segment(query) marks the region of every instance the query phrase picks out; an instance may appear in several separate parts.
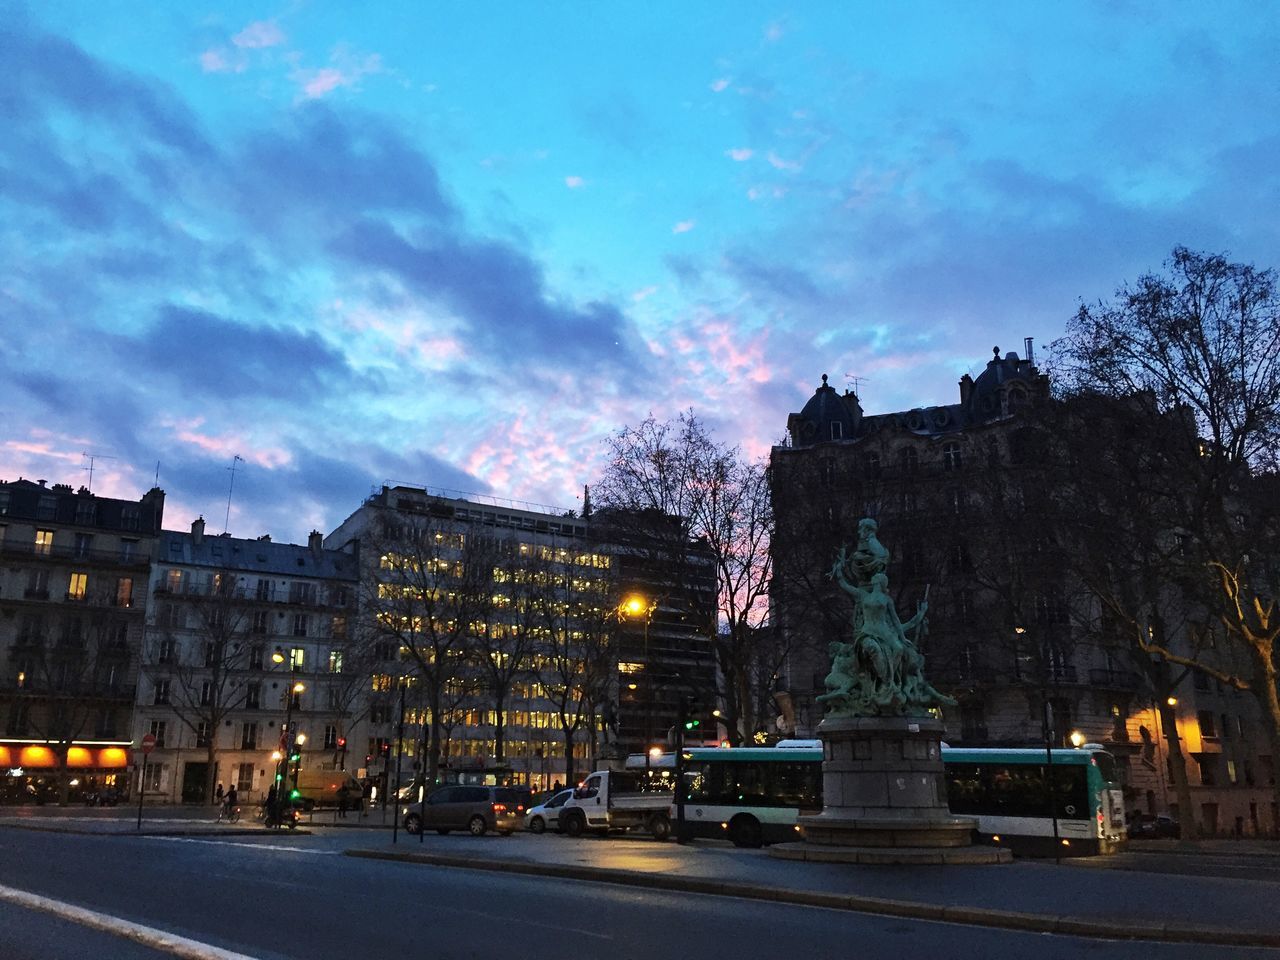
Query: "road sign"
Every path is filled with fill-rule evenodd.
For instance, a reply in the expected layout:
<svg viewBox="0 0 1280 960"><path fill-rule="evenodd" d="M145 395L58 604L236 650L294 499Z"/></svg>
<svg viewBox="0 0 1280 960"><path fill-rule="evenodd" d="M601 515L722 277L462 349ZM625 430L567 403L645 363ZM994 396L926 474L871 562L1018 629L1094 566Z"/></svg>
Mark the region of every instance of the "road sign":
<svg viewBox="0 0 1280 960"><path fill-rule="evenodd" d="M151 753L155 748L157 741L154 734L148 733L142 738L141 745L141 749L144 755Z"/></svg>

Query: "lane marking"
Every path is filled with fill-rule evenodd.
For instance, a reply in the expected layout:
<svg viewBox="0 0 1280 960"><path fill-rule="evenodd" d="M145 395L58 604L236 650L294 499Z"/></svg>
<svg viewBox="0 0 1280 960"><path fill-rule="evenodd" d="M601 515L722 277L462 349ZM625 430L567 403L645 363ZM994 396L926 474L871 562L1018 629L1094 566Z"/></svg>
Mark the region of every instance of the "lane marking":
<svg viewBox="0 0 1280 960"><path fill-rule="evenodd" d="M267 844L199 838L149 835L137 838L142 840L185 843L193 843L244 847L256 850L269 850L314 855L340 855L340 851L324 850L317 850L292 847L276 844Z"/></svg>
<svg viewBox="0 0 1280 960"><path fill-rule="evenodd" d="M154 928L0 884L0 899L29 909L41 911L90 928L118 936L187 960L257 960L249 955L231 951Z"/></svg>
<svg viewBox="0 0 1280 960"><path fill-rule="evenodd" d="M596 931L543 922L514 918L509 915L498 915L477 910L443 905L439 909L444 912L451 914L465 914L506 924L517 923L556 931L562 933L566 932L606 940L613 940L614 936Z"/></svg>

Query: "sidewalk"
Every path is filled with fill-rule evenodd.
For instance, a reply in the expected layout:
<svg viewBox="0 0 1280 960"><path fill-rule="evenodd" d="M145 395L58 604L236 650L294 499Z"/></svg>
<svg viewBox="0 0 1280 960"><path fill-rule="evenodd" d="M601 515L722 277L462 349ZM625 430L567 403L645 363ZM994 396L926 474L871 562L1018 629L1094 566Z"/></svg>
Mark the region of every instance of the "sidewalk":
<svg viewBox="0 0 1280 960"><path fill-rule="evenodd" d="M430 839L420 844L416 837L392 847L389 838L377 837L344 852L351 856L623 884L664 890L725 895L977 925L1105 938L1280 948L1280 922L1275 911L1280 885L1242 880L1080 869L1031 860L992 866L857 866L777 860L762 851L741 850L709 841L687 846L638 840L518 836L484 843Z"/></svg>

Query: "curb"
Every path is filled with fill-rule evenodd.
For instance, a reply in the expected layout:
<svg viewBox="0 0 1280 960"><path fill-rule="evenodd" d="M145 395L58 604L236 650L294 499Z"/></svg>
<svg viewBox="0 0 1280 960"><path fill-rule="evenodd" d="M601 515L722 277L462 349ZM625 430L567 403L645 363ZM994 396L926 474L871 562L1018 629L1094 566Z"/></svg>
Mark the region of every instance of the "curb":
<svg viewBox="0 0 1280 960"><path fill-rule="evenodd" d="M1085 920L1078 917L1034 914L979 907L953 906L843 894L769 888L746 883L594 867L476 859L439 854L411 853L350 849L342 852L348 857L608 883L618 885L786 903L910 919L927 920L994 928L1112 940L1187 943L1219 946L1280 947L1280 934L1189 925L1132 923L1121 925Z"/></svg>
<svg viewBox="0 0 1280 960"><path fill-rule="evenodd" d="M277 831L261 827L168 830L164 829L150 829L119 831L106 831L67 826L48 826L25 823L1 823L0 827L31 831L88 836L115 837L143 837L162 836L185 837L219 837L277 835ZM284 832L297 836L305 836L312 835L310 830L296 829Z"/></svg>

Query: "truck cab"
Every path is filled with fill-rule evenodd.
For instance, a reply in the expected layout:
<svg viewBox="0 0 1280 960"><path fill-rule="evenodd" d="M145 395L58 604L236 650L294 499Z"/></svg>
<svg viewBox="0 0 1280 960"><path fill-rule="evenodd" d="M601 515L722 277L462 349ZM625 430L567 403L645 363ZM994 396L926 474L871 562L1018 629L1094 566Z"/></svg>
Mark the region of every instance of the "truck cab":
<svg viewBox="0 0 1280 960"><path fill-rule="evenodd" d="M665 840L671 833L670 811L673 797L670 785L635 772L600 770L589 775L575 788L572 796L564 805L560 814L560 829L570 836L578 836L588 831L605 834L611 831L642 827L648 830L656 839Z"/></svg>

